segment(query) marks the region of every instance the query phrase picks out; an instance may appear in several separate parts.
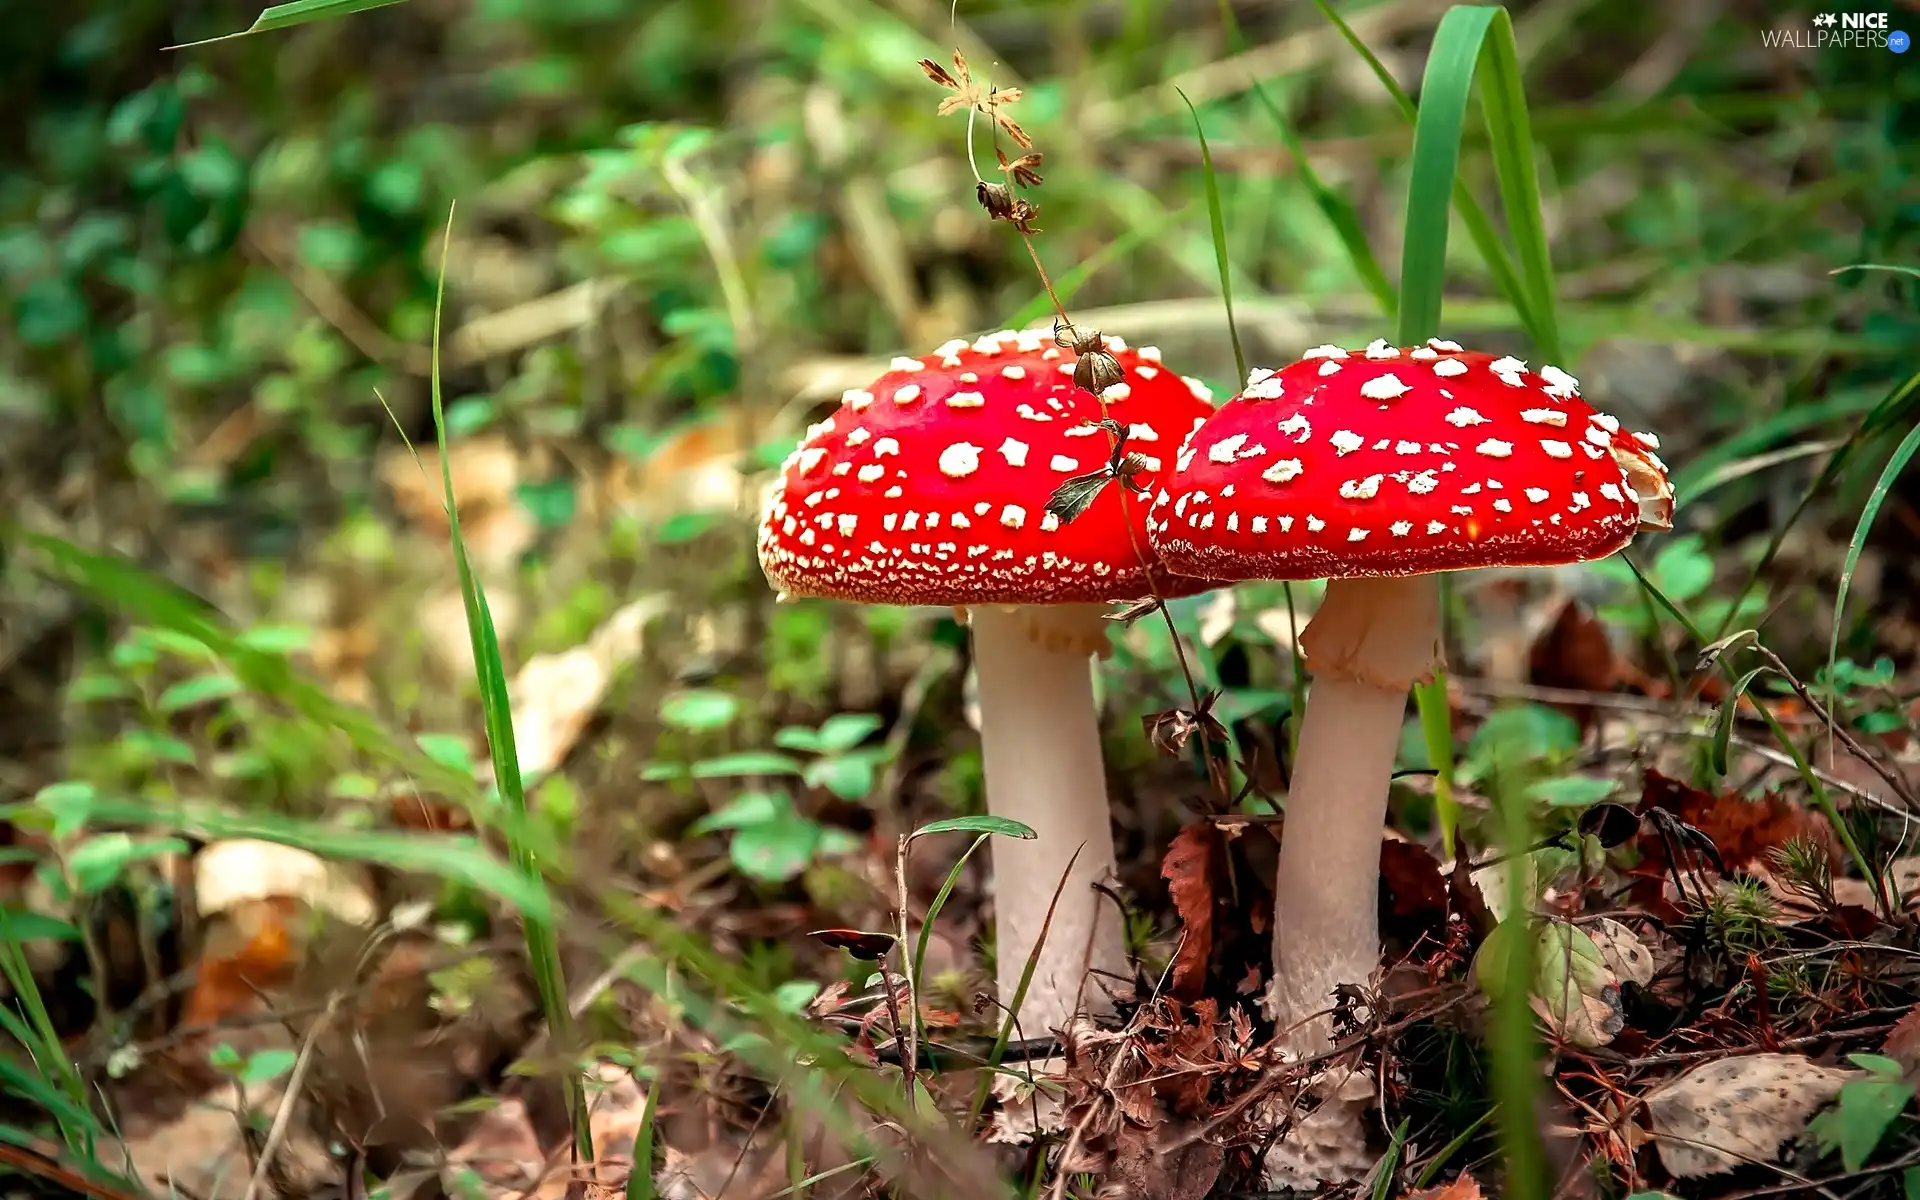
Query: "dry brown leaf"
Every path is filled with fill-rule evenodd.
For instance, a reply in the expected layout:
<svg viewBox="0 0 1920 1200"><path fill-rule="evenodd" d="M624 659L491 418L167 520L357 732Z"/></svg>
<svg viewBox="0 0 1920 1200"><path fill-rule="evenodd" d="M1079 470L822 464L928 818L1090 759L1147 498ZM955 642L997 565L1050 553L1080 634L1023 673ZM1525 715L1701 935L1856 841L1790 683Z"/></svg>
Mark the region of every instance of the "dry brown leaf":
<svg viewBox="0 0 1920 1200"><path fill-rule="evenodd" d="M1480 1185L1470 1174L1463 1173L1448 1183L1437 1187L1425 1189L1407 1194L1401 1200L1482 1200L1483 1194Z"/></svg>
<svg viewBox="0 0 1920 1200"><path fill-rule="evenodd" d="M1794 840L1808 841L1826 850L1833 865L1839 864L1838 842L1824 817L1799 807L1785 795L1774 793L1752 801L1729 792L1717 795L1697 789L1650 769L1646 773L1641 808L1663 808L1709 837L1729 870L1764 863L1773 851ZM1641 853L1658 864L1666 863L1664 842L1656 830L1647 828L1637 837Z"/></svg>
<svg viewBox="0 0 1920 1200"><path fill-rule="evenodd" d="M1000 1071L994 1075L990 1090L1000 1106L989 1118L987 1141L995 1143L1024 1145L1032 1141L1036 1133L1049 1134L1060 1132L1065 1126L1063 1091L1065 1060L1057 1056L1028 1064L1033 1076L1032 1084L1018 1069Z"/></svg>
<svg viewBox="0 0 1920 1200"><path fill-rule="evenodd" d="M1881 1053L1901 1064L1908 1078L1920 1077L1920 1007L1915 1007L1900 1019L1889 1032L1882 1046Z"/></svg>
<svg viewBox="0 0 1920 1200"><path fill-rule="evenodd" d="M652 595L623 606L598 628L585 644L558 654L535 656L520 669L509 687L519 771L527 781L551 772L560 765L597 709L618 669L638 655L644 626L667 608L666 598ZM483 769L482 777L490 777L490 770Z"/></svg>
<svg viewBox="0 0 1920 1200"><path fill-rule="evenodd" d="M1220 850L1220 833L1209 820L1186 826L1173 838L1160 869L1185 932L1172 965L1170 989L1174 997L1197 998L1203 991L1212 951L1215 890L1213 877Z"/></svg>
<svg viewBox="0 0 1920 1200"><path fill-rule="evenodd" d="M1801 1054L1756 1054L1728 1058L1699 1065L1645 1096L1657 1150L1666 1169L1677 1178L1693 1178L1720 1173L1749 1163L1774 1161L1784 1146L1802 1133L1814 1114L1832 1100L1846 1081L1862 1073L1820 1066Z"/></svg>

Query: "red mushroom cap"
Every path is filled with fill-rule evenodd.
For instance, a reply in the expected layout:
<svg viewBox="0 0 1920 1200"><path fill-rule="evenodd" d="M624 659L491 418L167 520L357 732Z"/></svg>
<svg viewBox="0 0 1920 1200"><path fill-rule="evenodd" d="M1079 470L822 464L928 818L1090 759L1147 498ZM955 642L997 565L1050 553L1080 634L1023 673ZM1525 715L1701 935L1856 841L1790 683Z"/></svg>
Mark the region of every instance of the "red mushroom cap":
<svg viewBox="0 0 1920 1200"><path fill-rule="evenodd" d="M1119 337L1105 339L1124 376L1098 399L1074 384L1075 355L1042 333L1003 331L970 343L956 339L925 358L900 358L870 387L846 392L837 411L811 429L783 467L760 531L759 554L767 578L783 593L882 603L940 605L1077 603L1196 594L1214 584L1175 578L1156 566L1152 588L1141 558L1151 556L1144 519L1153 491L1171 471L1175 447L1212 411L1205 386L1165 370L1154 348L1128 349ZM1126 450L1144 460L1146 471L1134 477L1151 490L1124 496L1121 482L1107 481L1089 507L1066 523L1045 510L1061 482L1108 466L1113 439L1097 422L1108 415L1128 431Z"/></svg>
<svg viewBox="0 0 1920 1200"><path fill-rule="evenodd" d="M1673 497L1652 434L1620 434L1618 421L1581 401L1576 379L1552 365L1530 373L1519 359L1465 351L1456 343L1432 338L1424 348L1400 349L1378 340L1359 352L1322 345L1278 372L1255 371L1241 394L1224 404L1182 445L1173 481L1157 491L1148 524L1156 551L1170 570L1219 579L1290 579L1398 576L1493 566L1553 565L1604 557L1624 547L1638 530L1669 528Z"/></svg>

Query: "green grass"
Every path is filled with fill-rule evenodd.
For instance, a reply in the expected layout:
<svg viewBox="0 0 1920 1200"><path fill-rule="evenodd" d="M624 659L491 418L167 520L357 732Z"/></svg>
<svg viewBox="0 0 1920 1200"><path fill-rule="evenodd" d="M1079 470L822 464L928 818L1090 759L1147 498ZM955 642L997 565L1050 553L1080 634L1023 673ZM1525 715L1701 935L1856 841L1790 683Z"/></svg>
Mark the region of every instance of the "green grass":
<svg viewBox="0 0 1920 1200"><path fill-rule="evenodd" d="M524 836L514 837L531 819L520 771L512 719L512 705L500 646L485 592L473 570L462 533L449 452L440 365L441 330L447 261L454 225L451 207L441 245L438 288L435 297L430 388L444 499L494 775L494 785L515 823L508 825L510 855L532 888L544 887L542 865L533 846ZM556 928L550 916L522 914L522 926L531 970L551 1040L569 1062L560 1078L572 1127L577 1162L593 1162L594 1156L583 1078L570 1062L577 1049Z"/></svg>

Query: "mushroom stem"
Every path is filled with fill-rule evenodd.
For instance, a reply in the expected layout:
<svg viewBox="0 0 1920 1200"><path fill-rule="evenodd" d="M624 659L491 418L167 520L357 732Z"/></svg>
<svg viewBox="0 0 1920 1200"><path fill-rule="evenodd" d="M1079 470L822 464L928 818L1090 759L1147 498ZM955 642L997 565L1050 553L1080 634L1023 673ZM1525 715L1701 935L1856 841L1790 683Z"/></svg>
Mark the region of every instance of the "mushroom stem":
<svg viewBox="0 0 1920 1200"><path fill-rule="evenodd" d="M1125 971L1124 945L1118 914L1100 911L1107 902L1090 885L1113 874L1115 858L1089 656L1104 640L1100 605L1061 605L1048 607L972 608L970 621L979 691L984 780L989 812L1030 825L1036 840L993 839L992 850L996 896L996 960L1000 1002L1010 1005L1069 860L1073 869L1061 893L1019 1016L1027 1037L1061 1028L1080 1006L1099 1012L1109 1006L1098 984L1083 985L1087 970Z"/></svg>
<svg viewBox="0 0 1920 1200"><path fill-rule="evenodd" d="M1424 575L1404 578L1334 580L1300 641L1314 679L1299 738L1298 759L1291 780L1276 883L1275 970L1267 1001L1286 1047L1306 1055L1324 1048L1330 1040L1333 991L1339 984L1365 984L1378 965L1378 891L1380 847L1392 770L1410 686L1440 666L1438 586L1434 578Z"/></svg>

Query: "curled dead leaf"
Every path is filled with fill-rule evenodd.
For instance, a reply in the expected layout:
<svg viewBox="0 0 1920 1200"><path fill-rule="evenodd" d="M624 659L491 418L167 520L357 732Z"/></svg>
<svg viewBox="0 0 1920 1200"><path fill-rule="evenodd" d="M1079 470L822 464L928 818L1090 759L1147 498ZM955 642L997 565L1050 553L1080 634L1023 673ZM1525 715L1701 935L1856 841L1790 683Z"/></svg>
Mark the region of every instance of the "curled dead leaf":
<svg viewBox="0 0 1920 1200"><path fill-rule="evenodd" d="M1182 828L1172 841L1161 865L1161 877L1166 880L1175 909L1181 918L1183 938L1173 960L1170 990L1175 997L1196 998L1203 990L1212 953L1215 892L1213 877L1219 857L1221 834L1210 821L1200 821Z"/></svg>

